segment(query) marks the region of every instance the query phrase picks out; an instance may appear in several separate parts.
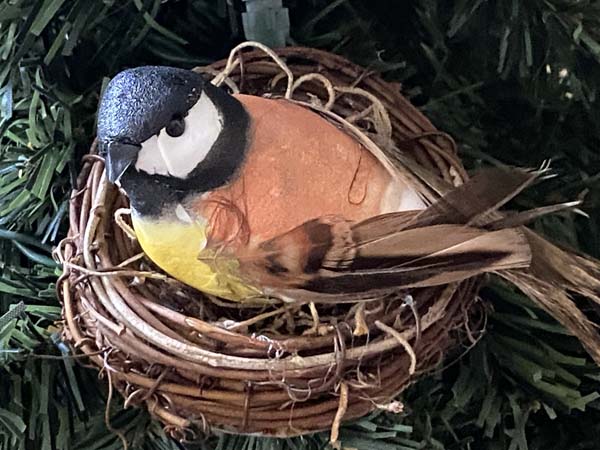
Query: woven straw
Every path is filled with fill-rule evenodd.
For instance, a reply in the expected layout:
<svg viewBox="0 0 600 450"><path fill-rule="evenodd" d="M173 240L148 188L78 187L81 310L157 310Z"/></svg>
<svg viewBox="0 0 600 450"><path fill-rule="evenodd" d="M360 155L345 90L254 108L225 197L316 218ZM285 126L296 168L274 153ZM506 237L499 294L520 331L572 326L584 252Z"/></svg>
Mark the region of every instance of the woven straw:
<svg viewBox="0 0 600 450"><path fill-rule="evenodd" d="M125 405L143 405L164 423L166 430L179 440L189 440L212 428L233 432L287 437L331 428L334 442L341 422L360 417L377 408L400 412L396 396L420 375L437 367L447 351L469 332L468 316L477 291L477 280L440 287L417 289L363 304L319 305L235 304L201 294L162 274L141 252L128 225L126 198L103 178L103 160L93 149L85 159L70 205L70 232L56 253L65 270L58 286L64 305L64 335L77 351L89 355L89 359L126 399ZM232 91L291 99L315 110L356 136L372 151L384 153L414 188L431 201L440 196L437 186L458 185L466 178L451 139L439 131L399 93L400 87L333 54L306 48L284 48L275 53L254 43L246 43L233 51L229 60L198 69Z"/></svg>

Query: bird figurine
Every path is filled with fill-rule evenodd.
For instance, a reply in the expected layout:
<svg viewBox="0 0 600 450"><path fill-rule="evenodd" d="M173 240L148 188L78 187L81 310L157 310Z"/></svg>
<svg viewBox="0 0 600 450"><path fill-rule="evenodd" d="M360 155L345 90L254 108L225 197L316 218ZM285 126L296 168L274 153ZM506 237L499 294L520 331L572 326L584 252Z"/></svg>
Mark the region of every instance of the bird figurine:
<svg viewBox="0 0 600 450"><path fill-rule="evenodd" d="M114 77L105 89L99 106L97 136L101 153L105 156L106 178L126 192L131 204L133 226L141 247L152 261L173 277L201 291L236 302L268 298L307 303L357 302L380 298L403 289L442 285L493 272L513 284L553 315L582 342L596 361L600 363L600 339L594 325L572 299L574 293L600 305L600 263L556 246L521 225L528 220L571 204L508 215L497 210L538 178L544 172L501 168L483 170L433 203L425 200L411 187L385 153L375 154L320 114L288 100L229 93L207 81L197 72L172 67L150 66L125 70Z"/></svg>
<svg viewBox="0 0 600 450"><path fill-rule="evenodd" d="M285 100L228 93L204 80L197 72L168 67L141 67L120 72L107 86L99 107L98 128L99 145L106 156L106 173L109 180L120 185L130 198L134 230L144 251L161 268L179 280L202 291L237 302L265 295L293 301L353 301L372 298L400 288L429 286L462 280L486 272L529 266L531 256L527 239L518 227L490 230L479 224L453 220L440 204L430 206L386 164L346 133L313 111ZM523 171L496 174L509 190L534 180L534 174ZM477 177L472 185L490 186Z"/></svg>

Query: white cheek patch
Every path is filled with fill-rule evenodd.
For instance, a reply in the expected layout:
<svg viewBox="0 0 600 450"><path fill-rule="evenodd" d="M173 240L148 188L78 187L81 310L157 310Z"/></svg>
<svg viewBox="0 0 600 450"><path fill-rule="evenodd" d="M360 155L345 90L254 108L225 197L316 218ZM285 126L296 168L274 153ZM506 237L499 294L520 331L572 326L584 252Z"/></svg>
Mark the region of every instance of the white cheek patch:
<svg viewBox="0 0 600 450"><path fill-rule="evenodd" d="M161 130L158 136L153 136L141 144L141 148L135 167L139 171L143 171L149 174L156 174L184 179L204 160L221 133L223 126L223 120L217 109L207 95L202 93L200 98L190 110L185 118L185 131L180 137L172 137L167 134L165 129Z"/></svg>

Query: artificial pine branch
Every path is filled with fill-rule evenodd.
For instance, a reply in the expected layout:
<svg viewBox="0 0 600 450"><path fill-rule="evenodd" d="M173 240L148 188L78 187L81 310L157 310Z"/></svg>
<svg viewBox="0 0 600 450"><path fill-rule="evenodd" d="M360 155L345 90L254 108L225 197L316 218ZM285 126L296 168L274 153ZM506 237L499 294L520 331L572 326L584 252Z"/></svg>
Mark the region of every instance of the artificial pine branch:
<svg viewBox="0 0 600 450"><path fill-rule="evenodd" d="M0 255L0 448L121 449L121 440L104 426L105 391L94 373L81 368L52 338L60 312L53 288L58 273L50 260L49 247L65 234L66 199L81 156L92 141L96 104L103 81L124 67L152 63L190 67L222 57L240 36L240 2L135 0L111 1L14 0L0 5ZM462 0L451 5L438 0L403 2L344 0L289 1L291 37L294 42L334 50L404 85L403 89L440 128L454 136L469 167L503 163L538 166L542 159L553 158L559 177L532 190L512 206L516 209L583 198L590 219L564 214L539 219L533 227L562 243L600 257L600 158L597 154L600 119L596 102L600 72L600 8L597 1L559 0L522 2ZM422 448L540 449L596 448L600 377L577 343L518 294L498 284L482 293L495 306L486 335L472 351L446 370L420 382L404 395L404 415L379 414L343 428L342 442L350 447L398 450ZM122 410L118 399L113 399L111 425L126 432L132 448L172 450L178 448L142 410ZM299 449L324 448L329 437L324 435L284 440L218 436L197 444L196 448ZM23 300L24 314L16 306L15 318L4 314ZM48 359L43 355L61 356L65 359Z"/></svg>

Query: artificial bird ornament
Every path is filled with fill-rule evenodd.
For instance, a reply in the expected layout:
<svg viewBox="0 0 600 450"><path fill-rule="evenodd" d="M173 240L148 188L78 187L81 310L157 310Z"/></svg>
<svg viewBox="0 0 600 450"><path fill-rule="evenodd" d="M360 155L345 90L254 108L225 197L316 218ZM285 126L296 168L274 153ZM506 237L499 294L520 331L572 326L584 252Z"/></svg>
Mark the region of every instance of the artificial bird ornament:
<svg viewBox="0 0 600 450"><path fill-rule="evenodd" d="M582 340L600 362L598 338L590 323L573 304L567 292L582 293L597 302L600 289L598 263L563 251L521 227L522 219L533 215L503 217L496 210L539 177L540 172L498 169L484 171L430 205L416 193L383 155L376 155L320 115L287 100L230 94L210 84L194 71L165 67L141 67L119 73L106 87L99 110L98 141L106 159L106 177L121 187L130 198L133 225L141 247L154 262L173 277L204 292L235 301L267 296L289 301L312 302L363 301L381 297L402 288L416 288L456 282L488 272L501 274L543 305ZM563 297L559 306L547 297L554 287Z"/></svg>
<svg viewBox="0 0 600 450"><path fill-rule="evenodd" d="M121 73L108 85L100 106L98 136L106 154L108 180L120 183L131 200L133 223L141 246L155 263L179 280L206 292L235 301L259 294L289 297L296 295L314 300L342 297L366 298L386 290L452 282L487 271L529 265L528 243L518 229L490 231L437 217L424 219L429 213L420 197L362 145L318 115L291 102L243 95L231 96L191 71L162 67L142 67ZM516 177L518 185L534 177L523 173Z"/></svg>

